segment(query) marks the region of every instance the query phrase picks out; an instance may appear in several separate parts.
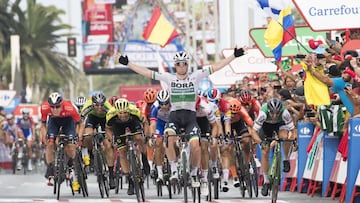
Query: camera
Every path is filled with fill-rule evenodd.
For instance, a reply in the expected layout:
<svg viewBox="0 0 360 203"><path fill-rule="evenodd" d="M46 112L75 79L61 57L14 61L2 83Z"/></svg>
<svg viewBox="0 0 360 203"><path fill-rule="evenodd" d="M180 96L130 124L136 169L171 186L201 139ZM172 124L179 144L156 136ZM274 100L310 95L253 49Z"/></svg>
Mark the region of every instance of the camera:
<svg viewBox="0 0 360 203"><path fill-rule="evenodd" d="M306 55L302 54L297 54L296 53L295 58L301 59L305 59Z"/></svg>
<svg viewBox="0 0 360 203"><path fill-rule="evenodd" d="M273 89L274 88L276 90L280 90L281 89L281 85L274 85Z"/></svg>
<svg viewBox="0 0 360 203"><path fill-rule="evenodd" d="M305 115L307 117L315 117L315 112L306 112Z"/></svg>

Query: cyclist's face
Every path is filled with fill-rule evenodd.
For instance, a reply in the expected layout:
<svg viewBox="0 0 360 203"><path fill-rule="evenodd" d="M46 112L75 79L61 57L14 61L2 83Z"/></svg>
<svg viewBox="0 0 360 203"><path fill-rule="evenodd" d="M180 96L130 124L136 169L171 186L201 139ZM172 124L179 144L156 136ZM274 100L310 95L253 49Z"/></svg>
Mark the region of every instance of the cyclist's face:
<svg viewBox="0 0 360 203"><path fill-rule="evenodd" d="M177 62L175 63L176 73L180 75L185 75L187 73L188 69L188 63L186 62Z"/></svg>
<svg viewBox="0 0 360 203"><path fill-rule="evenodd" d="M275 113L269 112L270 118L273 120L277 120L279 116L279 113Z"/></svg>
<svg viewBox="0 0 360 203"><path fill-rule="evenodd" d="M122 121L128 121L130 116L131 115L127 112L118 112L118 118Z"/></svg>
<svg viewBox="0 0 360 203"><path fill-rule="evenodd" d="M51 111L53 115L58 116L59 116L62 108L61 109L61 105L53 105L55 106L50 106Z"/></svg>
<svg viewBox="0 0 360 203"><path fill-rule="evenodd" d="M98 113L102 112L104 104L93 104L94 108L94 110Z"/></svg>

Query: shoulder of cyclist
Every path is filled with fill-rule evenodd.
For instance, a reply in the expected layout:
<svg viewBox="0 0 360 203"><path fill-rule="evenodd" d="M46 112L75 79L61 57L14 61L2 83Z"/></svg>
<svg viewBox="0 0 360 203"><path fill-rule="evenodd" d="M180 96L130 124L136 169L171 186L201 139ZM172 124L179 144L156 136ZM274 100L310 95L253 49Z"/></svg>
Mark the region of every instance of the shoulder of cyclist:
<svg viewBox="0 0 360 203"><path fill-rule="evenodd" d="M144 121L144 118L140 110L141 109L139 109L133 104L129 104L129 113L134 116L138 117L141 122Z"/></svg>
<svg viewBox="0 0 360 203"><path fill-rule="evenodd" d="M85 117L94 109L93 107L93 103L91 99L90 99L88 100L87 100L83 107L80 111L80 113L81 117Z"/></svg>

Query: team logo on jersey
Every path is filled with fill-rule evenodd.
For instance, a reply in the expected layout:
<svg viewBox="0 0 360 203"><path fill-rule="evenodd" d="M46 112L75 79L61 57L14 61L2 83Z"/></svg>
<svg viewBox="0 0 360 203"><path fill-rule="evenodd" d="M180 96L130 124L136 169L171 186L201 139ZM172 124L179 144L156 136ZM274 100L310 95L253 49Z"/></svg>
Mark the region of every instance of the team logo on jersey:
<svg viewBox="0 0 360 203"><path fill-rule="evenodd" d="M171 82L171 87L182 88L189 88L194 87L194 86L193 82L185 83L181 83Z"/></svg>

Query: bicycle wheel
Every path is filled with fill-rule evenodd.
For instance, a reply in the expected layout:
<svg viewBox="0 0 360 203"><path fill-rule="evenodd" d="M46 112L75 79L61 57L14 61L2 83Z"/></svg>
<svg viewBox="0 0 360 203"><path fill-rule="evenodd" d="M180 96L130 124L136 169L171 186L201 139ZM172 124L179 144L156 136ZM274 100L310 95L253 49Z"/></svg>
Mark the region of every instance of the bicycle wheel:
<svg viewBox="0 0 360 203"><path fill-rule="evenodd" d="M61 160L58 167L57 182L56 187L57 199L58 201L60 197L61 182L62 183L63 181L63 177L65 174L64 168L64 164Z"/></svg>
<svg viewBox="0 0 360 203"><path fill-rule="evenodd" d="M28 159L29 159L26 145L24 146L23 147L23 156L21 161L22 161L23 170L23 174L26 175L27 167L28 163Z"/></svg>
<svg viewBox="0 0 360 203"><path fill-rule="evenodd" d="M281 159L280 155L281 156L280 152L277 152L275 156L275 169L273 178L272 187L272 203L276 203L279 189L280 186L279 185L281 177L281 170L280 172L281 166Z"/></svg>
<svg viewBox="0 0 360 203"><path fill-rule="evenodd" d="M249 197L252 198L252 185L249 169L249 164L246 160L245 154L244 151L241 151L241 155L243 159L243 180L246 187L246 189L248 192Z"/></svg>
<svg viewBox="0 0 360 203"><path fill-rule="evenodd" d="M120 156L118 153L117 155L115 167L115 186L116 184L115 190L115 194L118 194L119 193L120 183L121 182L120 179L122 178L121 175L120 160Z"/></svg>
<svg viewBox="0 0 360 203"><path fill-rule="evenodd" d="M239 190L240 188L241 195L244 199L245 195L245 188L244 175L244 171L243 158L241 152L236 151L235 154L236 169L240 184Z"/></svg>
<svg viewBox="0 0 360 203"><path fill-rule="evenodd" d="M86 180L86 174L85 170L82 165L83 161L81 157L81 152L78 151L76 154L75 163L75 167L76 173L78 177L79 184L81 188L81 193L82 191L83 197L89 196L88 195L88 190ZM80 193L80 190L79 191Z"/></svg>
<svg viewBox="0 0 360 203"><path fill-rule="evenodd" d="M258 197L258 191L259 193L258 186L258 173L256 164L255 159L252 153L249 155L251 156L250 161L250 167L249 169L251 182L252 186L255 196L256 197Z"/></svg>
<svg viewBox="0 0 360 203"><path fill-rule="evenodd" d="M164 181L167 187L169 196L169 199L172 199L172 186L169 180L171 172L171 168L169 162L167 158L165 158L165 162L164 166L165 165L164 169L165 169L163 173L164 173Z"/></svg>
<svg viewBox="0 0 360 203"><path fill-rule="evenodd" d="M105 161L106 159L103 153L100 153L101 161L102 165L102 169L101 172L102 170L103 181L103 185L106 196L109 197L110 186L109 185L109 172L106 161Z"/></svg>
<svg viewBox="0 0 360 203"><path fill-rule="evenodd" d="M209 162L208 171L208 175L207 179L208 187L208 195L206 197L206 201L211 201L212 199L212 187L211 187L213 180L213 175L210 164Z"/></svg>
<svg viewBox="0 0 360 203"><path fill-rule="evenodd" d="M186 152L182 152L181 156L182 158L182 179L183 183L184 197L184 202L187 203L188 201L187 186L188 188L188 178L190 177L188 177L186 169L187 169L187 156Z"/></svg>
<svg viewBox="0 0 360 203"><path fill-rule="evenodd" d="M136 196L138 202L140 202L140 186L137 174L137 169L136 158L134 152L135 151L129 151L130 170L131 179L132 179L134 186L134 188Z"/></svg>
<svg viewBox="0 0 360 203"><path fill-rule="evenodd" d="M102 168L101 161L100 152L97 150L95 150L94 153L94 167L97 178L98 185L101 197L102 198L104 198L104 190L105 190L103 182Z"/></svg>
<svg viewBox="0 0 360 203"><path fill-rule="evenodd" d="M13 155L12 156L12 166L13 174L17 173L16 172L17 162L17 158L18 154L17 150L15 150Z"/></svg>

